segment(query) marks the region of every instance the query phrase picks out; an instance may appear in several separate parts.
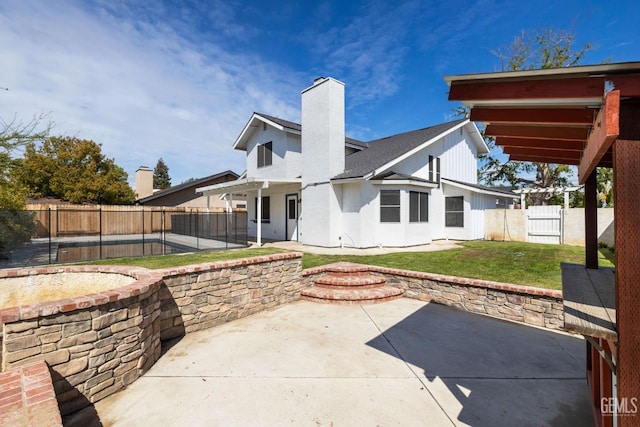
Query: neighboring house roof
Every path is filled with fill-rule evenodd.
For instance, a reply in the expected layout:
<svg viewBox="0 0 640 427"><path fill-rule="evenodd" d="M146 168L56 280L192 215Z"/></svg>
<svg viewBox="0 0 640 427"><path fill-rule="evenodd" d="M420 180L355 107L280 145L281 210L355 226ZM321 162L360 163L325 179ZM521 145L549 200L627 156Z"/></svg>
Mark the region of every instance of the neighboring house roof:
<svg viewBox="0 0 640 427"><path fill-rule="evenodd" d="M371 173L379 173L378 169L386 165L390 165L394 160L402 160L405 155L416 149L420 149L429 144L441 138L443 135L457 127L460 127L469 123L469 119L461 119L413 131L407 132L368 142L368 149L347 156L345 160L345 172L334 177L335 180L363 177Z"/></svg>
<svg viewBox="0 0 640 427"><path fill-rule="evenodd" d="M258 126L258 122L266 123L280 130L296 134L301 134L301 126L300 124L262 113L254 112L233 145L233 149L246 150L248 141L250 138L250 128ZM345 137L345 144L349 145L357 149L362 149L367 147L367 143L351 138Z"/></svg>
<svg viewBox="0 0 640 427"><path fill-rule="evenodd" d="M189 188L193 187L193 199L200 196L195 192L195 188L202 187L205 183L219 179L229 175L232 178L228 180L235 180L239 178L239 175L230 170L228 170L223 172L208 176L203 178L197 179L176 185L169 188L157 192L152 195L137 200L137 203L144 204L158 200Z"/></svg>
<svg viewBox="0 0 640 427"><path fill-rule="evenodd" d="M450 184L457 187L469 189L476 192L504 197L518 198L519 196L508 190L505 190L504 187L491 187L485 186L478 184L473 184L454 180L446 178L442 178L442 182L446 184Z"/></svg>

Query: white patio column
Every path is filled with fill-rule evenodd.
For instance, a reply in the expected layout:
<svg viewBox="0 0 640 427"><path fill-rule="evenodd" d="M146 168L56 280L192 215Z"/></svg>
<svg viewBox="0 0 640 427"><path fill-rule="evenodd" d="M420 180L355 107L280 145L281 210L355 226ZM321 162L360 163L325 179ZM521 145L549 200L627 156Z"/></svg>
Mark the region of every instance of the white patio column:
<svg viewBox="0 0 640 427"><path fill-rule="evenodd" d="M521 200L521 209L523 214L525 214L526 208L526 195L523 191L520 196Z"/></svg>
<svg viewBox="0 0 640 427"><path fill-rule="evenodd" d="M257 193L257 204L256 208L257 210L256 214L257 220L257 245L261 247L262 241L261 242L262 235L261 229L262 227L262 203L261 196L262 198L261 192L262 188L258 188Z"/></svg>
<svg viewBox="0 0 640 427"><path fill-rule="evenodd" d="M225 196L226 205L226 209L228 213L232 213L233 211L232 203L233 199L233 197L231 193L230 193Z"/></svg>
<svg viewBox="0 0 640 427"><path fill-rule="evenodd" d="M569 196L570 192L565 190L564 193L564 208L566 212L569 208Z"/></svg>

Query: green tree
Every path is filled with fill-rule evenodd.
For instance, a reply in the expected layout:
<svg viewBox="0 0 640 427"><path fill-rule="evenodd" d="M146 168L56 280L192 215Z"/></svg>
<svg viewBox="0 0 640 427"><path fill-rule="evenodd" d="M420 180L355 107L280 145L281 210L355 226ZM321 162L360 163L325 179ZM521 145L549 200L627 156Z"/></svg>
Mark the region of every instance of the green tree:
<svg viewBox="0 0 640 427"><path fill-rule="evenodd" d="M26 144L44 139L48 134L52 125L51 121L43 126L43 122L47 117L46 113L33 117L31 121L25 123L14 117L10 122L0 118L0 258L8 258L8 253L22 243L30 240L33 231L35 227L32 214L24 211L27 192L25 187L19 182L13 179L13 172L18 163L14 157Z"/></svg>
<svg viewBox="0 0 640 427"><path fill-rule="evenodd" d="M500 60L503 71L514 71L568 67L578 65L585 55L592 47L588 44L575 48L575 33L570 30L560 30L546 29L541 31L529 32L523 32L508 45L493 52ZM540 188L565 186L569 184L568 179L573 173L570 166L536 162L500 161L501 149L495 146L495 141L491 138L487 138L487 143L490 149L490 153L481 158L478 174L479 180L488 185L494 185L498 183L508 183L515 188L525 187ZM534 204L547 204L553 201L553 194L532 194L530 202Z"/></svg>
<svg viewBox="0 0 640 427"><path fill-rule="evenodd" d="M93 141L69 137L58 136L46 138L40 146L30 142L26 147L20 167L15 169L15 176L28 190L33 197L54 197L74 203L131 204L135 201L135 194L127 182L127 173L111 159L105 157L101 151L101 145Z"/></svg>
<svg viewBox="0 0 640 427"><path fill-rule="evenodd" d="M171 187L171 179L169 175L169 168L165 163L161 157L157 163L154 169L153 176L153 189L166 189Z"/></svg>
<svg viewBox="0 0 640 427"><path fill-rule="evenodd" d="M48 114L43 114L35 116L27 123L20 121L14 116L11 121L6 121L0 117L0 210L19 210L24 209L27 193L26 189L20 182L13 179L13 170L18 166L19 162L15 159L15 155L23 149L27 144L40 141L47 137L52 126L50 121L45 125L42 124L47 118Z"/></svg>
<svg viewBox="0 0 640 427"><path fill-rule="evenodd" d="M598 199L601 207L614 208L613 176L613 170L610 168L597 168L597 179Z"/></svg>

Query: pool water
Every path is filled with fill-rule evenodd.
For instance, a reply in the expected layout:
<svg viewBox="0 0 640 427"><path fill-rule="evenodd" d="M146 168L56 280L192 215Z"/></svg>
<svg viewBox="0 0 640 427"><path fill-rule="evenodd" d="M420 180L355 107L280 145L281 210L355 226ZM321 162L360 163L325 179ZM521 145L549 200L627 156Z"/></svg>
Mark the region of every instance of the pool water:
<svg viewBox="0 0 640 427"><path fill-rule="evenodd" d="M193 252L198 250L192 247L159 241L121 241L119 242L103 242L101 245L99 242L65 243L60 243L58 247L56 261L60 263L126 257L134 257L154 255L163 255Z"/></svg>

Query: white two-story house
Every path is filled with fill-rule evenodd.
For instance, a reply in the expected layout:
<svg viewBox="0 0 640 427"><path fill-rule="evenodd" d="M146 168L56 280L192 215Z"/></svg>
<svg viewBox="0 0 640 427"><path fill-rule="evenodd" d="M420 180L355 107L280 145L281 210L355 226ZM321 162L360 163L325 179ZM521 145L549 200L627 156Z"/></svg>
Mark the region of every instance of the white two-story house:
<svg viewBox="0 0 640 427"><path fill-rule="evenodd" d="M254 113L232 147L246 152L246 173L238 180L197 189L209 196L246 197L249 221L247 233L257 239L296 240L304 244L331 247L344 246L361 248L379 246L399 247L426 244L438 239L472 240L484 238L484 212L513 199L513 194L477 185L477 157L489 151L475 124L465 118L368 142L345 138L345 115L344 84L332 78L318 78L312 86L302 91L302 125L264 114Z"/></svg>

